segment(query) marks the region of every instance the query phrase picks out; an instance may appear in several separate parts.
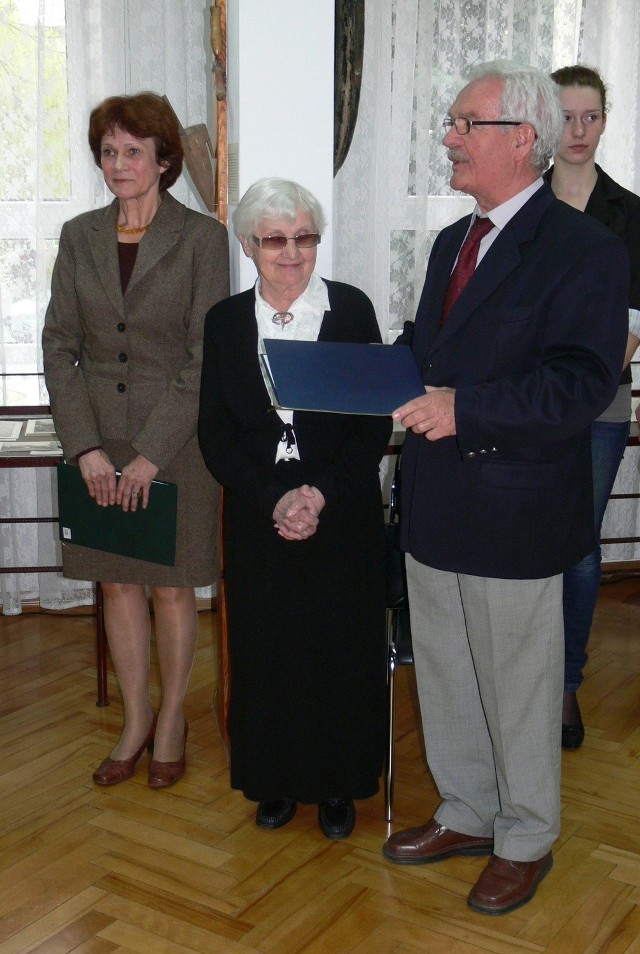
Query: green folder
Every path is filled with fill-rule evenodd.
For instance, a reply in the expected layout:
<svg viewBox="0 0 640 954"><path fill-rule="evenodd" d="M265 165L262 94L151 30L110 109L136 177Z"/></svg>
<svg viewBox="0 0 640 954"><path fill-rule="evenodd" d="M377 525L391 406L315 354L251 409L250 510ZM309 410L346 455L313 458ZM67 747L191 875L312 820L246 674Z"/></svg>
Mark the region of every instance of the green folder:
<svg viewBox="0 0 640 954"><path fill-rule="evenodd" d="M118 505L98 506L89 494L78 466L60 463L57 467L59 517L59 534L62 541L150 562L171 566L175 565L177 509L177 486L172 483L154 480L151 485L147 509L125 512Z"/></svg>

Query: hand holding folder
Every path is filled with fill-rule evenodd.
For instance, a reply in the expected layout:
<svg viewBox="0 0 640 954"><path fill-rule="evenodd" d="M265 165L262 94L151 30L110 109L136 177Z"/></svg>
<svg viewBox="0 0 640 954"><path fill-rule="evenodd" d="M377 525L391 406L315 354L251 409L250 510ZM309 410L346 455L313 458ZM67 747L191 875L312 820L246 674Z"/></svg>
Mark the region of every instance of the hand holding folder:
<svg viewBox="0 0 640 954"><path fill-rule="evenodd" d="M57 465L60 540L66 543L75 544L145 561L171 566L175 565L177 510L177 486L172 483L154 480L151 485L147 509L126 512L118 505L100 507L89 494L79 467L63 463Z"/></svg>
<svg viewBox="0 0 640 954"><path fill-rule="evenodd" d="M266 358L264 363L272 385L274 406L289 409L386 416L410 400L426 392L411 350L408 346L320 341L264 339Z"/></svg>

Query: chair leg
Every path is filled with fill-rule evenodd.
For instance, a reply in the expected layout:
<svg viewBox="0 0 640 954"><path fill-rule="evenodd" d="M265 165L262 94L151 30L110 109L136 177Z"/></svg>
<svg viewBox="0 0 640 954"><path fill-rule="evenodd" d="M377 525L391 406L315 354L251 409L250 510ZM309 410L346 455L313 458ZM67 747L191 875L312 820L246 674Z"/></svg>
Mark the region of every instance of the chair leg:
<svg viewBox="0 0 640 954"><path fill-rule="evenodd" d="M393 775L394 763L395 729L395 660L390 652L388 666L388 738L385 783L385 817L387 822L391 822L393 817L393 795L394 779Z"/></svg>
<svg viewBox="0 0 640 954"><path fill-rule="evenodd" d="M107 682L107 641L104 620L104 609L102 588L100 582L96 582L96 657L97 679L97 699L96 706L105 707L109 705Z"/></svg>

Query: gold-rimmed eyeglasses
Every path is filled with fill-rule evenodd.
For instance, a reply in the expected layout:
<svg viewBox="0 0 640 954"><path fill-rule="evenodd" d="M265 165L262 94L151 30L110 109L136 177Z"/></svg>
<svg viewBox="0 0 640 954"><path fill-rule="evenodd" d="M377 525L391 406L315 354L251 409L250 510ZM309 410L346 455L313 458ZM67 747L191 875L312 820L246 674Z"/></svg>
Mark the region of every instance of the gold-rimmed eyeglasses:
<svg viewBox="0 0 640 954"><path fill-rule="evenodd" d="M282 235L270 236L259 238L253 234L252 238L254 243L260 248L270 250L281 250L285 248L288 242L293 241L297 248L311 248L317 246L321 240L321 235L318 233L304 233L290 238Z"/></svg>

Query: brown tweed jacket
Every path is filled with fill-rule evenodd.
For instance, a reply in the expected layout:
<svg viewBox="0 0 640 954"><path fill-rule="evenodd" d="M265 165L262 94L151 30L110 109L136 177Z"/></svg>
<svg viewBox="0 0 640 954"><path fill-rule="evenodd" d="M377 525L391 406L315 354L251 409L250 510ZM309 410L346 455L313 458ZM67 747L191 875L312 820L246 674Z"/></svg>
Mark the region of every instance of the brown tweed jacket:
<svg viewBox="0 0 640 954"><path fill-rule="evenodd" d="M63 225L43 334L44 368L56 429L67 458L108 441L125 441L163 470L196 433L204 319L209 308L228 295L228 247L226 229L214 219L188 209L167 193L138 250L137 259L126 293L122 295L116 238L117 200L106 208L81 215Z"/></svg>

